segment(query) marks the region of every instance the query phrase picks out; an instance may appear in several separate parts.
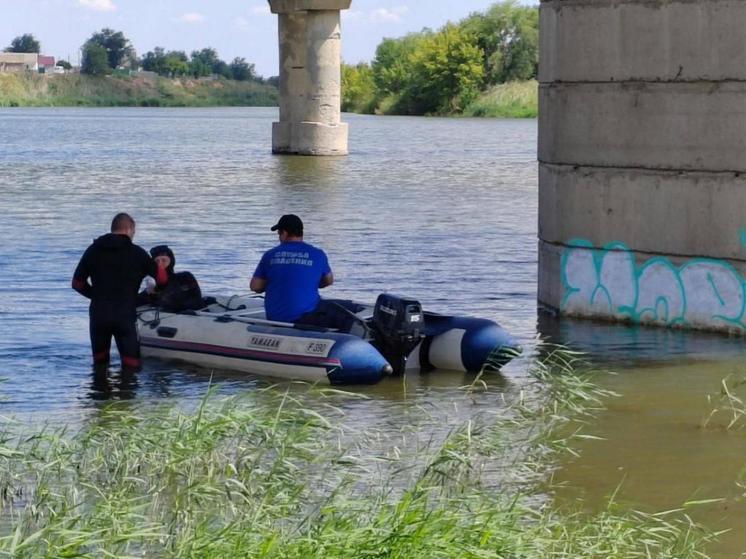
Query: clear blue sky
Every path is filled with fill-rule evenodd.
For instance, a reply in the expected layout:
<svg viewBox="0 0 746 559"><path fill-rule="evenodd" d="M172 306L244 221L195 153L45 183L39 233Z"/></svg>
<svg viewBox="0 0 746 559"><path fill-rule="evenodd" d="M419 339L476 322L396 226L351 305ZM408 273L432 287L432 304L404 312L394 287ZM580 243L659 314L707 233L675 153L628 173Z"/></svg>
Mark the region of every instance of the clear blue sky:
<svg viewBox="0 0 746 559"><path fill-rule="evenodd" d="M140 55L158 46L171 50L183 50L187 52L209 46L215 48L223 60L230 62L235 56L241 56L254 63L258 73L266 77L278 74L277 17L270 14L266 0L0 0L0 49L9 45L13 38L24 33L33 33L42 44L42 53L69 59L77 64L79 48L92 33L106 26L125 33ZM395 37L427 27L438 28L450 20L456 21L475 11L483 11L496 0L353 0L351 10L343 12L342 26L343 58L347 63L371 60L382 37ZM535 0L520 0L525 5L537 4Z"/></svg>

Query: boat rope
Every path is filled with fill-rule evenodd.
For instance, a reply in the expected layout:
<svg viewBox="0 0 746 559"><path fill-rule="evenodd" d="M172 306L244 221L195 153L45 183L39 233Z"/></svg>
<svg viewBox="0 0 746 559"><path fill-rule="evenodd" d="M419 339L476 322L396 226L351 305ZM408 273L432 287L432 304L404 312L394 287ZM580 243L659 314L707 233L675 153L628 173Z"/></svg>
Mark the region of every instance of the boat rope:
<svg viewBox="0 0 746 559"><path fill-rule="evenodd" d="M142 312L137 313L137 317L140 322L147 326L151 326L155 325L157 326L160 322L160 307L150 307ZM144 313L149 311L154 310L154 317L149 320L144 319L143 316Z"/></svg>
<svg viewBox="0 0 746 559"><path fill-rule="evenodd" d="M246 298L259 298L263 299L265 297L263 295L259 295L239 294L235 294L228 298L228 299L224 304L219 301L215 301L217 305L227 311L242 310L246 308L244 304L234 308L230 306L235 299Z"/></svg>

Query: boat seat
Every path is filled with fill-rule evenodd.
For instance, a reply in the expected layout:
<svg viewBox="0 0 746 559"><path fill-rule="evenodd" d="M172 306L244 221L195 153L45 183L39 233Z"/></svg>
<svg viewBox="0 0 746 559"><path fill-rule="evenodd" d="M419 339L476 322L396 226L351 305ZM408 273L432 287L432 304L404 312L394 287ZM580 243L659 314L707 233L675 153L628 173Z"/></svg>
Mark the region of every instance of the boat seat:
<svg viewBox="0 0 746 559"><path fill-rule="evenodd" d="M364 309L364 307L352 301L337 299L322 299L314 311L303 315L296 323L296 327L307 325L321 327L328 331L332 331L344 333L350 333L354 326L362 321L355 313Z"/></svg>

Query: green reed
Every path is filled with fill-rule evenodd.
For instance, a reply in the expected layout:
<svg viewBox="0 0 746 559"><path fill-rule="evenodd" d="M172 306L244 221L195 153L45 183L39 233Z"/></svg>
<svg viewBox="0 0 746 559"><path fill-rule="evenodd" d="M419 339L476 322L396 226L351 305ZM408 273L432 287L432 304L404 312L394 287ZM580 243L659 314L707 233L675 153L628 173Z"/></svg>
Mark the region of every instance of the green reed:
<svg viewBox="0 0 746 559"><path fill-rule="evenodd" d="M744 419L746 419L746 404L743 399L736 394L736 390L746 385L746 378L733 379L731 375L721 380L721 388L719 394L707 394L707 400L710 411L708 415L702 420L702 428L705 429L720 426L726 431L731 430L740 429L744 427ZM727 424L723 425L718 424L714 421L723 416L729 416Z"/></svg>
<svg viewBox="0 0 746 559"><path fill-rule="evenodd" d="M472 117L519 118L536 118L538 114L538 84L535 79L521 82L509 82L497 85L486 91L464 109L463 116Z"/></svg>
<svg viewBox="0 0 746 559"><path fill-rule="evenodd" d="M363 558L696 557L709 537L679 510L656 515L610 510L595 516L557 511L542 490L557 452L566 452L573 436L561 435L570 421L589 419L610 394L594 387L580 355L556 349L532 367L531 380L505 395L506 407L478 412L441 439L419 440L435 419L418 406L411 409L411 422L394 432L375 426L359 431L346 423L346 406L362 395L295 385L275 387L227 398L211 389L193 410L161 405L151 409L126 409L113 404L74 433L61 428L29 429L11 425L0 437L0 557L136 557ZM465 406L474 395L474 385L463 388Z"/></svg>

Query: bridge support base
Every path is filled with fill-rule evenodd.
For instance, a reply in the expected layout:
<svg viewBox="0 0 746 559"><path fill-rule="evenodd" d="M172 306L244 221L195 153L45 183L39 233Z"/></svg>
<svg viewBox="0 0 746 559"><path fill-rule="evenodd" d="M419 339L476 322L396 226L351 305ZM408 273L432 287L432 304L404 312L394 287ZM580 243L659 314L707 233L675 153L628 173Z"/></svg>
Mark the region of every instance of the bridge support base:
<svg viewBox="0 0 746 559"><path fill-rule="evenodd" d="M346 155L348 151L348 125L341 122L341 51L340 11L350 7L351 0L269 0L271 11L279 16L280 82L280 121L273 123L272 148L274 153L313 155Z"/></svg>

